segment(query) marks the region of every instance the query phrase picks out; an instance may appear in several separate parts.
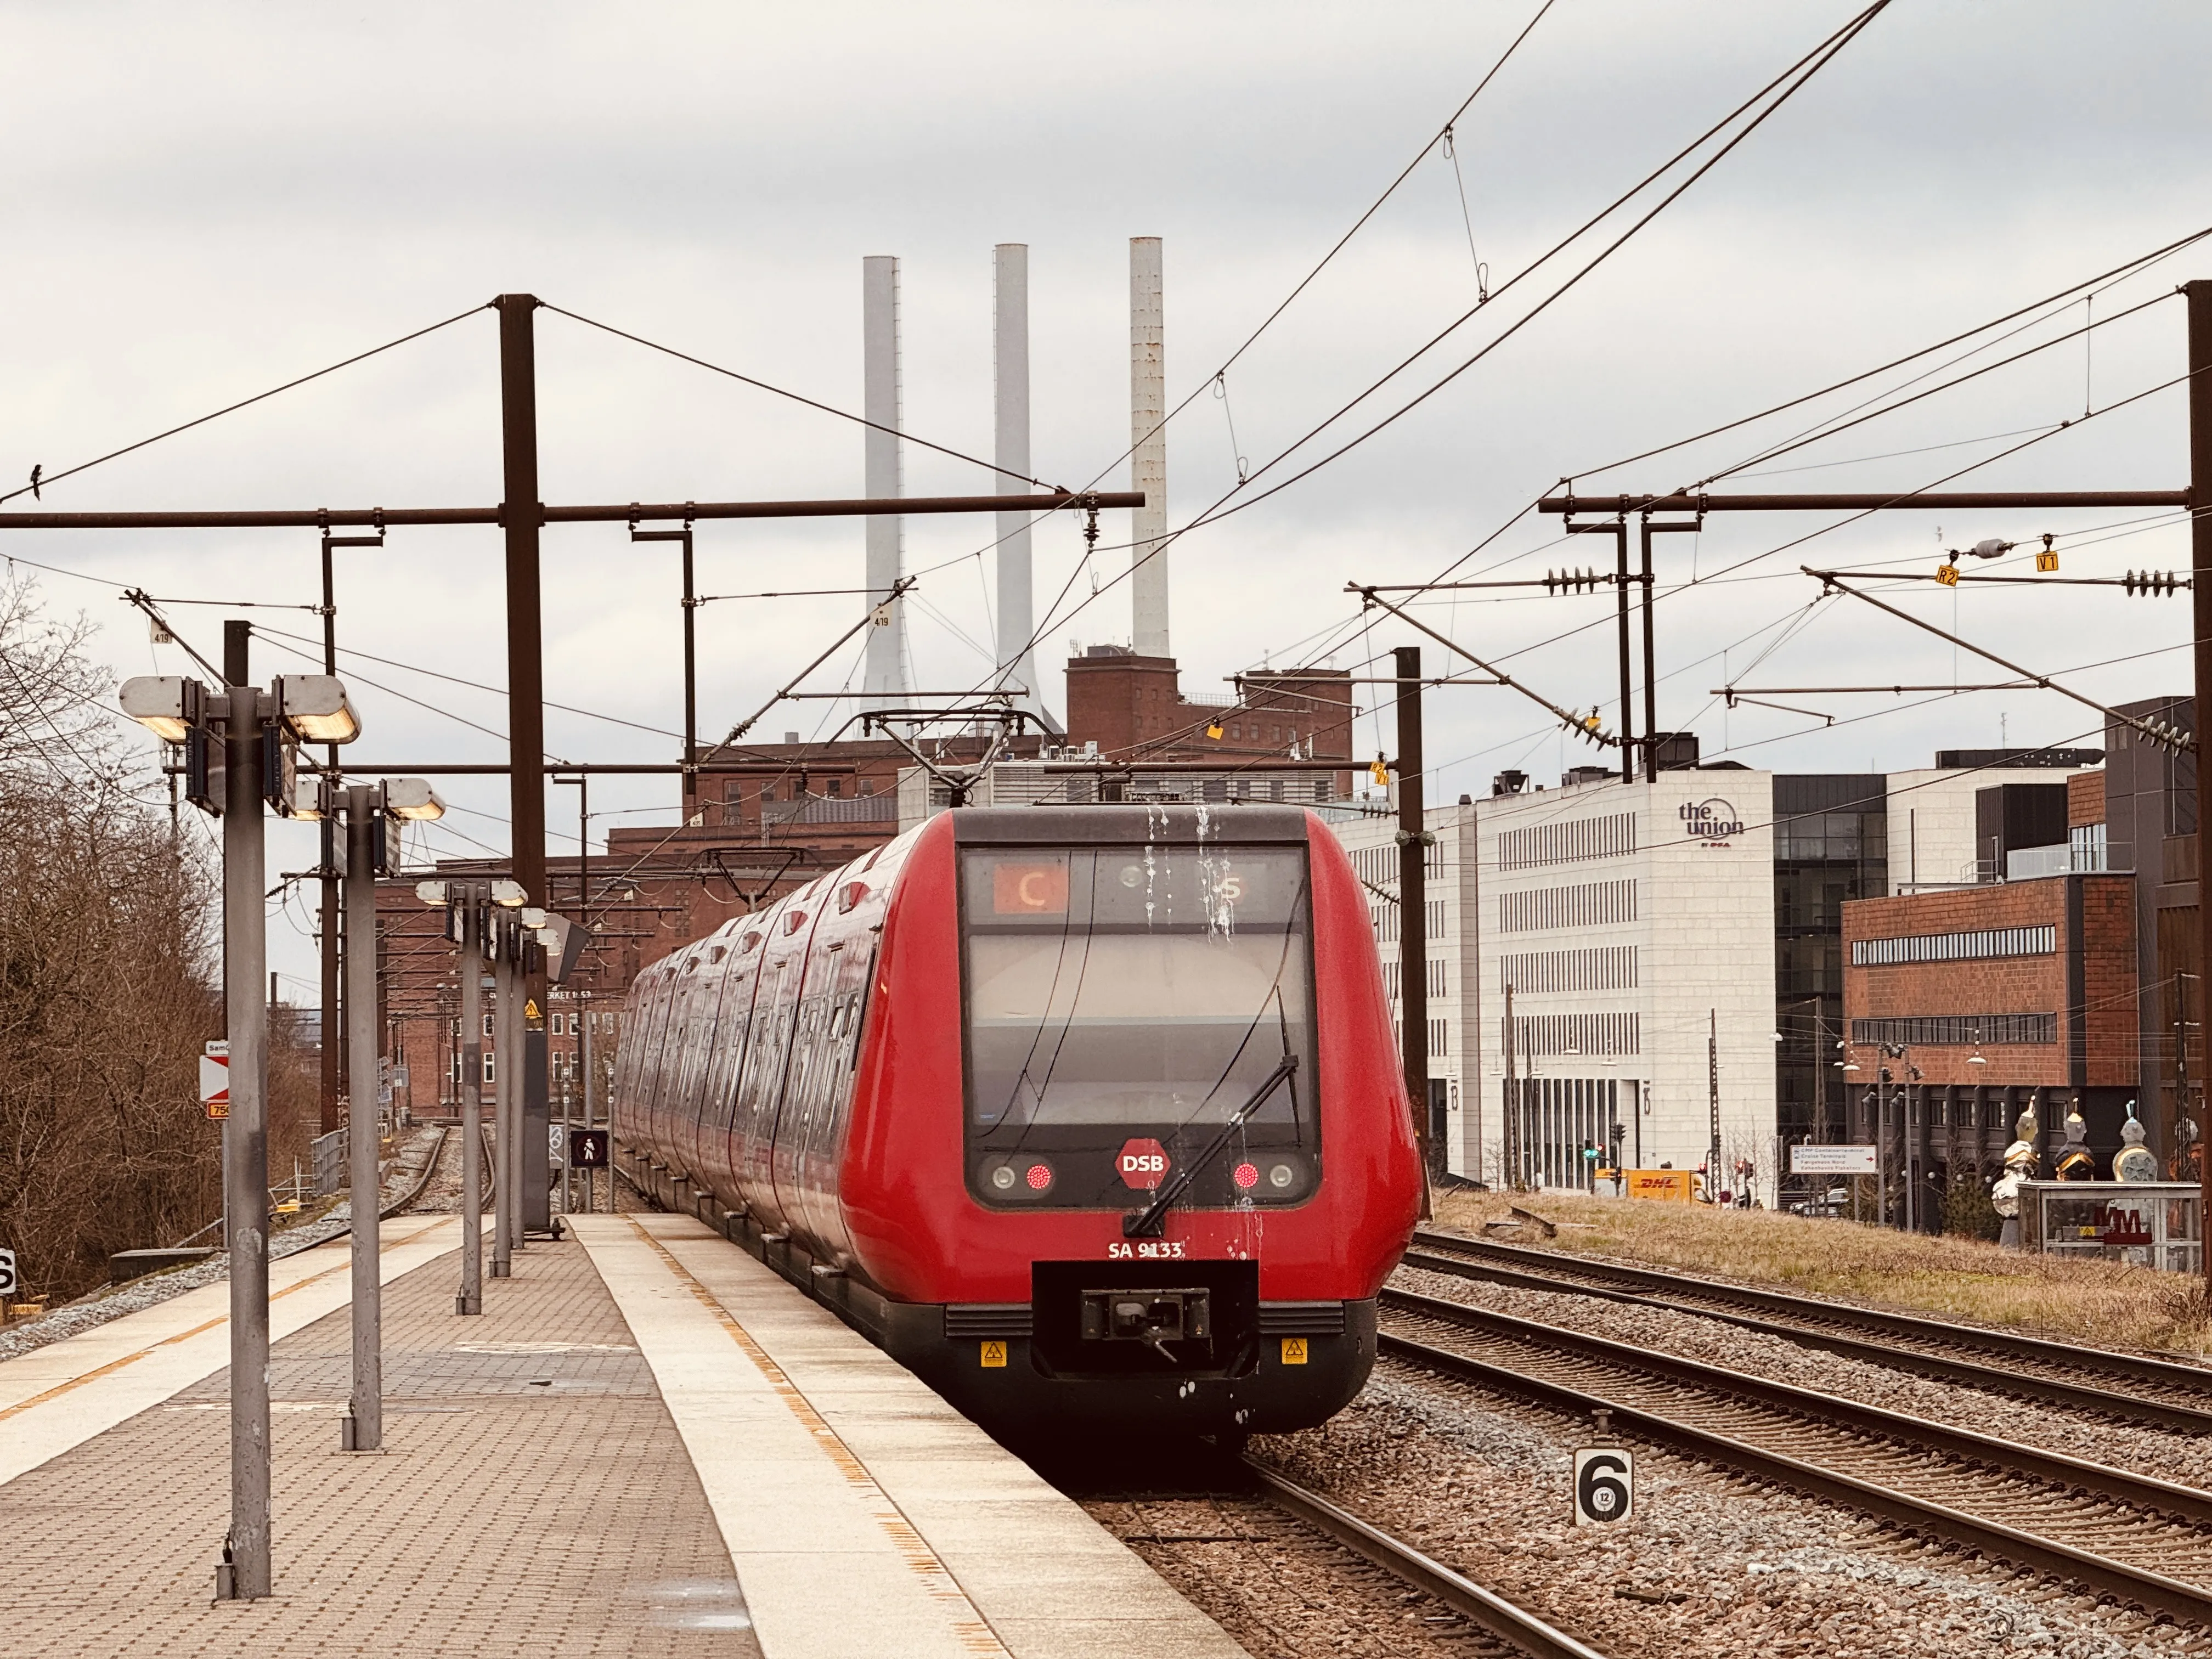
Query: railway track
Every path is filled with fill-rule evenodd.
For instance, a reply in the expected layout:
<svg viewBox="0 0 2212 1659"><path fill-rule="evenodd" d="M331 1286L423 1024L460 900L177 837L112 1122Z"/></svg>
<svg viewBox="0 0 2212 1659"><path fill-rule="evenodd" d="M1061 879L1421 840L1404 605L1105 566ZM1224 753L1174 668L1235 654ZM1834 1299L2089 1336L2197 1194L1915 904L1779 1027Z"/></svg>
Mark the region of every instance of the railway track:
<svg viewBox="0 0 2212 1659"><path fill-rule="evenodd" d="M1912 1533L2087 1587L2094 1594L2197 1626L2212 1627L2212 1493L1680 1358L1395 1288L1384 1291L1382 1352L1431 1374L1537 1401L1579 1418L1604 1408L1622 1430L1744 1474L1873 1515Z"/></svg>
<svg viewBox="0 0 2212 1659"><path fill-rule="evenodd" d="M1077 1478L1074 1494L1121 1541L1141 1553L1238 1639L1299 1656L1314 1650L1334 1620L1346 1632L1405 1634L1396 1651L1517 1659L1605 1659L1601 1651L1560 1631L1537 1614L1485 1588L1374 1522L1305 1488L1254 1458L1206 1455L1200 1463L1201 1490L1192 1487L1189 1464L1168 1490L1092 1490L1091 1480Z"/></svg>
<svg viewBox="0 0 2212 1659"><path fill-rule="evenodd" d="M437 1131L437 1137L414 1181L403 1193L380 1208L380 1219L389 1219L406 1211L420 1200L429 1183L438 1171L450 1130L441 1125Z"/></svg>
<svg viewBox="0 0 2212 1659"><path fill-rule="evenodd" d="M1370 1522L1297 1485L1263 1465L1247 1457L1246 1466L1270 1502L1328 1536L1340 1545L1453 1610L1492 1639L1500 1651L1529 1656L1529 1659L1603 1659L1597 1650L1564 1633L1533 1613L1487 1589Z"/></svg>
<svg viewBox="0 0 2212 1659"><path fill-rule="evenodd" d="M1405 1266L1524 1288L1574 1294L1686 1312L1858 1359L1953 1383L2163 1430L2212 1435L2212 1370L2144 1356L2076 1346L2021 1334L1836 1304L1809 1297L1423 1231L1403 1258Z"/></svg>

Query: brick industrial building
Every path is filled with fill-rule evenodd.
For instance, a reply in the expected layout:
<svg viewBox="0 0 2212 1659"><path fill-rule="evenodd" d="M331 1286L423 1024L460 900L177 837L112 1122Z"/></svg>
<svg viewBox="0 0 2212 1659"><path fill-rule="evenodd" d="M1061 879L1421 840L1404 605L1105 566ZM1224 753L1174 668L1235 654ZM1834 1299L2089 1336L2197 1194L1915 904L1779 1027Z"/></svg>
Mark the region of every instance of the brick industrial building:
<svg viewBox="0 0 2212 1659"><path fill-rule="evenodd" d="M1845 1031L1839 1058L1847 1085L1847 1139L1883 1146L1884 1169L1915 1187L1914 1218L1931 1231L1949 1185L1994 1182L2019 1117L2033 1103L2046 1132L2078 1106L2101 1166L2119 1146L2119 1127L2138 1088L2135 883L2128 873L2068 872L1925 894L1858 901L1844 905Z"/></svg>

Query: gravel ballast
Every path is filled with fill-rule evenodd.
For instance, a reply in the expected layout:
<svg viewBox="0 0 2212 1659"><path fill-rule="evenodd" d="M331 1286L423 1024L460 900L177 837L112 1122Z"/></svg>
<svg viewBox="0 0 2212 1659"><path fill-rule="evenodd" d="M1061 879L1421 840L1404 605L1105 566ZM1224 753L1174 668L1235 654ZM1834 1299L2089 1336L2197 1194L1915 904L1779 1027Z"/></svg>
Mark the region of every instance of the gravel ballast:
<svg viewBox="0 0 2212 1659"><path fill-rule="evenodd" d="M1747 1374L2212 1491L2212 1443L2182 1432L2082 1418L2055 1407L1966 1388L1744 1329L1693 1313L1620 1303L1569 1292L1543 1291L1401 1267L1392 1282L1403 1289L1739 1370Z"/></svg>
<svg viewBox="0 0 2212 1659"><path fill-rule="evenodd" d="M1915 1542L1853 1512L1741 1480L1646 1446L1638 1449L1637 1513L1616 1526L1573 1528L1568 1510L1572 1450L1594 1436L1540 1409L1434 1378L1385 1359L1359 1401L1329 1425L1297 1435L1255 1439L1257 1455L1613 1656L1820 1655L1842 1659L1910 1659L1949 1652L2041 1652L2089 1659L2196 1651L2187 1633L2094 1601L2063 1587Z"/></svg>

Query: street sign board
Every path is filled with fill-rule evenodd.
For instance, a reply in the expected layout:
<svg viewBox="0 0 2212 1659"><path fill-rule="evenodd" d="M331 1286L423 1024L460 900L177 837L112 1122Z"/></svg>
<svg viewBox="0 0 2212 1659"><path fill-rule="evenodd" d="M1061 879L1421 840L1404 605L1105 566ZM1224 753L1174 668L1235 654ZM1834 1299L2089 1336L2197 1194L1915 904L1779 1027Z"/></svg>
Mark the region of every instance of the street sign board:
<svg viewBox="0 0 2212 1659"><path fill-rule="evenodd" d="M569 1133L568 1162L572 1168L605 1168L609 1163L610 1132L605 1129L570 1129Z"/></svg>
<svg viewBox="0 0 2212 1659"><path fill-rule="evenodd" d="M1791 1174L1856 1175L1873 1175L1878 1173L1878 1148L1870 1145L1794 1145L1790 1148Z"/></svg>
<svg viewBox="0 0 2212 1659"><path fill-rule="evenodd" d="M228 1118L229 1109L228 1046L226 1040L208 1041L199 1063L199 1098L210 1119Z"/></svg>
<svg viewBox="0 0 2212 1659"><path fill-rule="evenodd" d="M0 1297L12 1297L19 1288L15 1254L12 1249L0 1249Z"/></svg>
<svg viewBox="0 0 2212 1659"><path fill-rule="evenodd" d="M1573 1456L1573 1522L1577 1526L1608 1523L1627 1519L1633 1510L1633 1452L1625 1448L1577 1449Z"/></svg>

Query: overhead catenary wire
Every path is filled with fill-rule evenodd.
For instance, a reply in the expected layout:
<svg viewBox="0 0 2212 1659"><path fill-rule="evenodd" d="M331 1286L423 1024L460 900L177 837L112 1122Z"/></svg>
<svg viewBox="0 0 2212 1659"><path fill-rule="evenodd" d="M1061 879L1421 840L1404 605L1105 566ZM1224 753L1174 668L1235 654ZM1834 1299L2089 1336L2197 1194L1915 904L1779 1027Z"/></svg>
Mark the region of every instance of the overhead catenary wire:
<svg viewBox="0 0 2212 1659"><path fill-rule="evenodd" d="M2034 301L1876 367L1717 426L1570 475L1560 482L1600 475L1684 447L1768 418L1905 366L2063 301L2068 302L2083 289L2133 275L2211 236L2212 226L2207 226L2092 276L2082 279Z"/></svg>
<svg viewBox="0 0 2212 1659"><path fill-rule="evenodd" d="M489 303L480 305L247 398L55 473L43 474L35 486L28 484L0 495L0 505L25 494L34 494L61 481L248 407L437 331L493 307Z"/></svg>
<svg viewBox="0 0 2212 1659"><path fill-rule="evenodd" d="M1556 482L1561 485L1607 472L1750 425L1929 356L2033 313L2043 311L2097 283L2115 285L2212 235L2209 225L1971 328L1944 337L1915 351L1748 415L1609 462L1564 475ZM1531 498L1470 547L1446 563L1437 574L1439 581L1481 553L1536 507L1547 491ZM1485 571L1504 568L1528 554L1515 554L1485 568Z"/></svg>
<svg viewBox="0 0 2212 1659"><path fill-rule="evenodd" d="M610 335L805 406L984 469L998 476L1018 479L1048 492L1068 493L1031 475L1013 471L953 448L879 422L641 336L541 300L541 308Z"/></svg>
<svg viewBox="0 0 2212 1659"><path fill-rule="evenodd" d="M1755 131L1831 61L1891 3L1877 0L1776 77L1592 219L1508 279L1488 300L1474 307L1251 474L1249 483L1256 481L1360 404L1474 317L1688 157L1779 87L1782 90L1713 155L1578 270L1537 301L1534 307L1420 392L1360 434L1297 472L1247 499L1227 505L1233 490L1183 528L1185 532L1249 508L1342 457L1427 401L1528 326L1650 223Z"/></svg>
<svg viewBox="0 0 2212 1659"><path fill-rule="evenodd" d="M1753 133L1887 7L1891 0L1876 0L1585 223L1507 280L1490 298L1490 304L1614 212L1780 88L1779 94L1656 204L1532 309L1428 388L1356 437L1288 477L1243 501L1232 501L1238 490L1265 474L1418 361L1482 307L1471 309L1351 400L1180 527L1155 541L1150 549L1063 615L1060 610L1073 581L1073 574L1028 643L1031 647L1145 563L1165 552L1182 537L1264 501L1340 459L1436 394L1531 323L1647 225Z"/></svg>
<svg viewBox="0 0 2212 1659"><path fill-rule="evenodd" d="M1886 404L1836 424L1827 424L1815 433L1766 447L1735 465L1707 475L1694 489L1699 489L1739 473L1747 467L1793 453L2021 361L2099 328L2109 326L2177 296L2171 293L2154 295L2106 319L2061 335L1937 385ZM2041 436L2069 426L2072 420L2063 420L2044 428ZM2096 410L2086 409L2080 419L2088 419Z"/></svg>

